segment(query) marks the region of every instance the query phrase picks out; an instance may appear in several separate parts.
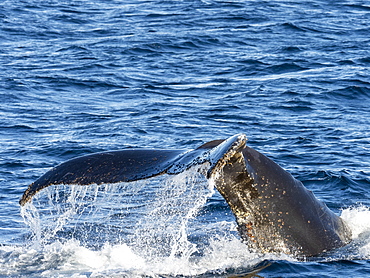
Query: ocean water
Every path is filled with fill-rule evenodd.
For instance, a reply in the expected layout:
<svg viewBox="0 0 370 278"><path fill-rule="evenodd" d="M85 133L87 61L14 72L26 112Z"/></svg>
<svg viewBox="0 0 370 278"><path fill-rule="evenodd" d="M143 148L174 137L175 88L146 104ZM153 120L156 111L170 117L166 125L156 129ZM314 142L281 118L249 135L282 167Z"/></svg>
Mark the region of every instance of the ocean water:
<svg viewBox="0 0 370 278"><path fill-rule="evenodd" d="M177 1L29 0L3 0L0 7L0 277L350 277L370 277L370 55L370 3L361 0L294 1L284 0L256 1L181 0ZM290 172L348 223L353 233L353 243L322 256L301 261L286 255L253 253L239 240L233 216L225 201L210 184L193 169L177 176L166 176L130 183L84 186L52 186L38 193L31 204L21 208L18 202L27 186L52 167L70 158L95 152L131 148L191 149L211 140L225 138L238 133L246 133L248 145L265 154Z"/></svg>

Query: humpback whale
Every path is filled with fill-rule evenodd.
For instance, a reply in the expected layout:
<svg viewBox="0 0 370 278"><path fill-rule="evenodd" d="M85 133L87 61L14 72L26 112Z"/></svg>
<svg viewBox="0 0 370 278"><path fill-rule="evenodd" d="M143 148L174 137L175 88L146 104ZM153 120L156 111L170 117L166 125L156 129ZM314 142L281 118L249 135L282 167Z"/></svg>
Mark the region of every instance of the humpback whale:
<svg viewBox="0 0 370 278"><path fill-rule="evenodd" d="M196 165L203 164L207 165L204 175L214 182L216 188L227 202L235 217L241 239L253 250L265 253L283 253L298 256L315 256L345 245L351 241L351 231L345 222L333 212L299 181L273 161L258 151L246 145L246 134L237 134L225 140L216 140L208 142L193 150L129 149L96 153L71 159L48 171L29 186L19 201L22 206L29 202L36 193L47 186L59 184L77 184L82 185L127 182L144 179L164 174L172 175L180 173Z"/></svg>

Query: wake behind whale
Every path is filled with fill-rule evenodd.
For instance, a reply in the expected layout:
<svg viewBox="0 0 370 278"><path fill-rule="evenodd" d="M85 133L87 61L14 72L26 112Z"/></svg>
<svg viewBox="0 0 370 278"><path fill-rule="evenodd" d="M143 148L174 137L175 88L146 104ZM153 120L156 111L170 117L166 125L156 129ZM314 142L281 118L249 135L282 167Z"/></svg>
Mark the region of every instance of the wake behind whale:
<svg viewBox="0 0 370 278"><path fill-rule="evenodd" d="M270 159L253 149L246 146L246 138L244 134L239 134L224 140L211 141L194 150L126 150L94 154L70 160L52 169L28 187L20 202L22 206L30 201L38 191L53 184L73 184L86 185L136 181L164 174L179 174L193 167L201 165L199 172L212 182L225 199L235 216L240 236L250 249L265 253L282 253L297 256L314 256L322 253L348 244L351 239L351 232L346 223L338 216L332 212L297 180Z"/></svg>

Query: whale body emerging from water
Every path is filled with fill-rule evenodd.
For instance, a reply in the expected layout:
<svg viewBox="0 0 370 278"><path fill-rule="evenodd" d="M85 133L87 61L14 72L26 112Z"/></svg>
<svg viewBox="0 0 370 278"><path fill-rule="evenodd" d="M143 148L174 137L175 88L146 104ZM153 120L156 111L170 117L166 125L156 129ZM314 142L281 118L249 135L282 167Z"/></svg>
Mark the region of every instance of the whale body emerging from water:
<svg viewBox="0 0 370 278"><path fill-rule="evenodd" d="M47 172L28 187L20 201L22 207L40 190L50 185L61 184L77 184L81 185L126 182L144 179L163 174L178 174L196 165L207 164L205 176L213 181L217 189L225 199L235 216L239 232L243 240L253 250L265 253L283 253L298 256L314 256L345 245L351 241L351 231L343 220L335 214L322 202L315 198L312 192L306 189L303 184L274 162L262 154L246 145L246 136L242 134L237 134L225 140L215 140L189 151L181 150L129 149L91 154L66 161Z"/></svg>

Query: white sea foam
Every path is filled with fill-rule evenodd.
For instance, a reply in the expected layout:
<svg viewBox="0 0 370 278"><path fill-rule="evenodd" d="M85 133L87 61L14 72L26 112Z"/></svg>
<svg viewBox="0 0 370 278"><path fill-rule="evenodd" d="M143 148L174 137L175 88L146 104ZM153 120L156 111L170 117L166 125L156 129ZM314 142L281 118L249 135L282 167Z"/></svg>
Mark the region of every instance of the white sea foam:
<svg viewBox="0 0 370 278"><path fill-rule="evenodd" d="M212 242L204 255L198 258L182 256L176 257L172 256L151 258L146 258L135 253L130 247L125 244L112 245L106 244L101 250L94 250L81 246L79 242L75 240L69 240L63 243L55 242L51 244L45 245L42 251L30 248L20 247L7 248L5 247L0 247L0 253L8 252L12 258L1 262L0 275L20 275L28 273L37 273L41 277L100 277L105 275L121 277L126 275L129 277L140 277L144 276L148 277L173 276L180 275L191 276L200 275L208 272L215 273L221 273L230 268L248 268L262 261L260 255L249 252L244 244L237 239L233 239L220 239ZM2 256L4 259L8 256Z"/></svg>
<svg viewBox="0 0 370 278"><path fill-rule="evenodd" d="M353 245L355 245L358 253L358 256L363 259L370 259L370 208L362 205L358 205L360 206L350 208L343 210L341 216L346 222L349 226L352 232L352 238L354 242Z"/></svg>

